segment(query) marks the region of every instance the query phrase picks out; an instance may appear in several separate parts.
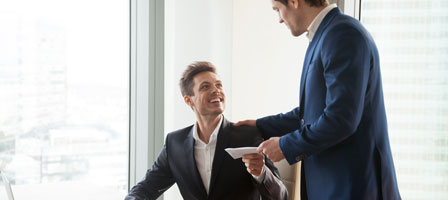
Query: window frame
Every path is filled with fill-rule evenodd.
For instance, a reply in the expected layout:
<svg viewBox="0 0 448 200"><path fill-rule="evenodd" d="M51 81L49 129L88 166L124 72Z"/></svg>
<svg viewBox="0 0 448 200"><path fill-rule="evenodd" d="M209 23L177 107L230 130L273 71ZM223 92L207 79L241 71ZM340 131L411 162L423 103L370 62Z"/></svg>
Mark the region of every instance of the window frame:
<svg viewBox="0 0 448 200"><path fill-rule="evenodd" d="M128 190L145 176L146 170L150 168L156 159L164 143L164 37L164 0L130 0L130 82L129 143L129 171Z"/></svg>
<svg viewBox="0 0 448 200"><path fill-rule="evenodd" d="M360 8L361 4L360 0L330 0L330 3L336 3L343 13L353 17L359 20L360 20L360 13L361 9Z"/></svg>

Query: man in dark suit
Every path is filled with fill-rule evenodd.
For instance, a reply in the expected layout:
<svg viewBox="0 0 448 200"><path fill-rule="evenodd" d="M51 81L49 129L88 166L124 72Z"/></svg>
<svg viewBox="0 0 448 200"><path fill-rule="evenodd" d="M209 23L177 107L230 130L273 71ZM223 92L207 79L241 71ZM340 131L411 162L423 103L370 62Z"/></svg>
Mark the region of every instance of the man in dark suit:
<svg viewBox="0 0 448 200"><path fill-rule="evenodd" d="M291 165L302 160L301 193L302 199L400 199L388 135L380 72L380 62L377 48L371 36L358 20L343 14L335 4L329 5L326 0L271 0L273 9L279 13L280 23L286 24L293 36L299 36L306 32L310 41L303 66L300 87L300 105L287 113L269 116L255 120L238 121L237 125L249 125L259 127L267 140L259 146L258 151L263 151L274 163L285 158Z"/></svg>
<svg viewBox="0 0 448 200"><path fill-rule="evenodd" d="M226 120L222 114L225 107L225 94L223 90L223 86L216 73L215 67L210 62L197 62L190 65L185 71L180 81L180 87L185 103L189 105L196 114L197 121L194 125L172 132L167 135L165 144L157 160L151 169L147 171L145 178L130 190L126 200L139 199L155 199L176 182L183 198L188 200L219 199L245 200L252 199L287 199L287 192L279 177L278 171L270 160L264 158L261 153L244 155L242 160L232 158L224 149L239 147L258 146L263 140L261 133L256 128L247 126L234 127L232 123Z"/></svg>

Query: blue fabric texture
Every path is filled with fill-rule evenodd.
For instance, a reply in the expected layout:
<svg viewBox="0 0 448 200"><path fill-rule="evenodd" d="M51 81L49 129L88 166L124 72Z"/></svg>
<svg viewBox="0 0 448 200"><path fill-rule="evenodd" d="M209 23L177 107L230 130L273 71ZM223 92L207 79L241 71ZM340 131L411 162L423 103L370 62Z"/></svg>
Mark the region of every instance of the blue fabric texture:
<svg viewBox="0 0 448 200"><path fill-rule="evenodd" d="M388 135L386 115L384 104L378 51L373 39L359 21L341 13L338 7L329 12L320 25L312 41L308 47L303 67L300 86L300 105L289 112L257 119L256 125L262 131L265 139L281 135L280 146L287 161L291 164L301 161L303 165L307 196L312 199L401 199L398 188Z"/></svg>

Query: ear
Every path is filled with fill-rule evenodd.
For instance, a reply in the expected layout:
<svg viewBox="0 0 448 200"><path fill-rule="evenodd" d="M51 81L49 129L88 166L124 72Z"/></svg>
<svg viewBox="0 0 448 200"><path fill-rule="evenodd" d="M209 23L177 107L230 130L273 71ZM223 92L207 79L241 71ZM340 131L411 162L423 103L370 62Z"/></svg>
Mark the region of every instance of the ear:
<svg viewBox="0 0 448 200"><path fill-rule="evenodd" d="M184 102L191 107L194 105L191 99L191 97L186 95L185 97L184 95Z"/></svg>
<svg viewBox="0 0 448 200"><path fill-rule="evenodd" d="M288 0L288 4L292 7L294 8L298 8L300 6L301 2L300 1L302 0Z"/></svg>

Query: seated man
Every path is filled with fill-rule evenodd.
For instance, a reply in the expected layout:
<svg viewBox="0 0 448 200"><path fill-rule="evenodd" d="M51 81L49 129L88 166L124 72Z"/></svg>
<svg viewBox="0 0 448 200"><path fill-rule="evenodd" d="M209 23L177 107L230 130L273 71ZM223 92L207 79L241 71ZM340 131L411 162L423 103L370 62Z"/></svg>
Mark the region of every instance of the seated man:
<svg viewBox="0 0 448 200"><path fill-rule="evenodd" d="M266 159L260 154L252 154L244 155L242 160L232 158L224 149L229 148L253 146L258 146L263 140L261 133L256 128L246 126L234 127L232 123L226 120L222 114L225 107L225 96L222 83L218 78L215 67L210 62L197 62L188 66L180 80L180 88L186 104L190 106L196 115L197 121L194 125L172 132L167 135L165 144L157 160L151 169L147 171L145 178L130 190L126 200L139 199L156 199L176 182L184 199L230 199L234 200L239 199L273 199L278 200L287 198L287 190L279 178L278 171L270 160Z"/></svg>

